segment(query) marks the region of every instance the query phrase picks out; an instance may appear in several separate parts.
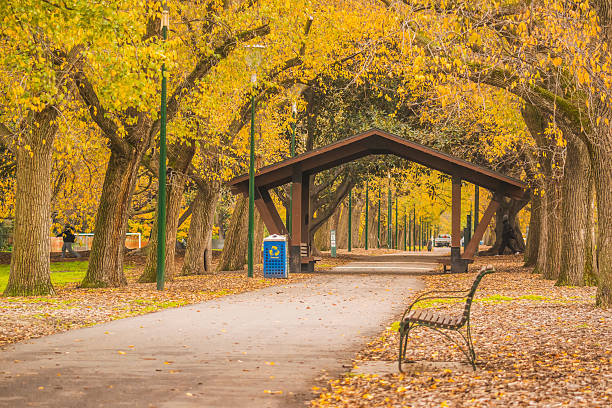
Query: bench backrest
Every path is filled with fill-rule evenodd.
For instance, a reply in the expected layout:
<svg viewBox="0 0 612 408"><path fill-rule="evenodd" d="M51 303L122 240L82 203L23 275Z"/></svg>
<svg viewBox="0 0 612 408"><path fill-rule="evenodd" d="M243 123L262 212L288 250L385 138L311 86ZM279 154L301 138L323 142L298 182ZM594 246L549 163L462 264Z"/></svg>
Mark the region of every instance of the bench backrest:
<svg viewBox="0 0 612 408"><path fill-rule="evenodd" d="M466 302L462 319L462 325L466 322L469 317L471 305L475 294L479 284L483 277L488 274L495 272L495 269L489 266L482 269L476 277L469 292L467 296Z"/></svg>

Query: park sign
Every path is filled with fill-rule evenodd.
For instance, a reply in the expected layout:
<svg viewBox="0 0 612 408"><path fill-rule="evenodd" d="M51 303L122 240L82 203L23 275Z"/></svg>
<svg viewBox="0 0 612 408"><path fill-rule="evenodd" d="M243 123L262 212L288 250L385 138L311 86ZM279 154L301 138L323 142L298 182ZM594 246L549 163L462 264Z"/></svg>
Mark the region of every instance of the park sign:
<svg viewBox="0 0 612 408"><path fill-rule="evenodd" d="M336 232L335 230L331 230L330 233L330 245L331 255L332 257L336 257Z"/></svg>

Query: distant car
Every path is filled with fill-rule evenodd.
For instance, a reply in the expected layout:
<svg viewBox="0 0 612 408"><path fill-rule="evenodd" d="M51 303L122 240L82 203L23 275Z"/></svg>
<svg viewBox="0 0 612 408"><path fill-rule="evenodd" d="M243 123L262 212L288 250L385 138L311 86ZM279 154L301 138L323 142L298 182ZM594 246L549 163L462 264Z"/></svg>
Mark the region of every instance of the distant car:
<svg viewBox="0 0 612 408"><path fill-rule="evenodd" d="M450 247L451 245L451 235L449 234L440 234L439 236L434 239L434 243L435 247Z"/></svg>

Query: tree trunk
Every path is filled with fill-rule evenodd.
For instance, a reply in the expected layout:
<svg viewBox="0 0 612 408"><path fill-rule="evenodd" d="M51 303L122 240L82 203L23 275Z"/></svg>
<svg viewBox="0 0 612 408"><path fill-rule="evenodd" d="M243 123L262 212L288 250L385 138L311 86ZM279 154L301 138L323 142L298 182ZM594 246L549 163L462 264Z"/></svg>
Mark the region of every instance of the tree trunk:
<svg viewBox="0 0 612 408"><path fill-rule="evenodd" d="M174 174L171 182L167 184L166 220L165 245L165 264L164 271L166 279L170 279L175 276L175 265L176 239L181 206L187 178L186 174L179 174ZM156 281L157 274L158 236L157 232L158 226L158 213L157 211L151 232L151 236L148 247L149 247L145 268L138 281L142 283Z"/></svg>
<svg viewBox="0 0 612 408"><path fill-rule="evenodd" d="M320 256L320 251L326 251L330 250L330 225L332 221L331 217L326 221L325 221L321 227L316 232L313 239L312 251L314 256Z"/></svg>
<svg viewBox="0 0 612 408"><path fill-rule="evenodd" d="M137 177L142 155L137 149L132 149L127 157L112 149L109 159L99 205L97 212L94 235L87 274L81 283L81 287L116 287L126 285L127 281L123 271L123 255L127 225L132 196Z"/></svg>
<svg viewBox="0 0 612 408"><path fill-rule="evenodd" d="M595 205L595 184L593 176L593 171L591 171L590 188L588 198L589 205L588 206L587 219L588 233L586 253L590 255L590 259L587 259L587 265L585 269L585 281L587 286L596 286L598 282L597 254L596 247L597 238L596 229L595 214L596 210Z"/></svg>
<svg viewBox="0 0 612 408"><path fill-rule="evenodd" d="M529 230L525 252L524 261L525 261L524 266L528 267L535 266L537 261L540 242L541 226L541 219L542 215L541 208L541 196L537 193L533 195L531 205L531 213L529 226Z"/></svg>
<svg viewBox="0 0 612 408"><path fill-rule="evenodd" d="M263 264L263 245L264 231L265 227L262 219L258 211L256 209L255 214L254 238L253 259L253 264Z"/></svg>
<svg viewBox="0 0 612 408"><path fill-rule="evenodd" d="M248 197L240 195L237 199L231 218L229 227L226 234L225 244L219 264L216 271L229 271L242 270L246 263L248 241L247 237L248 231Z"/></svg>
<svg viewBox="0 0 612 408"><path fill-rule="evenodd" d="M540 211L539 236L539 243L536 264L533 273L537 273L542 274L546 266L548 255L547 251L548 245L548 238L549 234L548 227L549 222L548 211L548 199L547 194L540 192Z"/></svg>
<svg viewBox="0 0 612 408"><path fill-rule="evenodd" d="M558 181L550 183L547 193L547 245L546 250L547 254L545 267L541 275L546 279L556 280L559 276L561 259L561 247L563 230L562 229L561 206L562 195L560 183Z"/></svg>
<svg viewBox="0 0 612 408"><path fill-rule="evenodd" d="M362 197L355 194L353 205L352 216L352 248L360 248L364 246L360 239L361 235L360 233L361 221L361 216L364 206L365 201Z"/></svg>
<svg viewBox="0 0 612 408"><path fill-rule="evenodd" d="M16 184L14 240L14 246L11 260L8 284L4 292L4 296L24 296L53 294L54 290L50 278L50 241L49 236L51 225L51 184L50 180L53 142L57 129L57 110L54 105L34 114L28 125L30 134L24 138L31 149L19 145L16 149L17 168L16 173Z"/></svg>
<svg viewBox="0 0 612 408"><path fill-rule="evenodd" d="M215 211L219 197L219 187L217 183L210 182L198 184L198 192L195 198L188 235L185 257L181 275L201 275L212 272L210 265L212 254L211 242L213 223Z"/></svg>
<svg viewBox="0 0 612 408"><path fill-rule="evenodd" d="M597 194L597 223L598 229L597 252L598 284L598 289L596 297L596 304L601 307L607 308L612 306L612 143L609 128L606 134L600 137L601 143L595 144L591 147L591 159L593 167L593 172Z"/></svg>
<svg viewBox="0 0 612 408"><path fill-rule="evenodd" d="M590 279L587 275L587 265L592 258L592 254L587 253L591 246L586 244L590 241L588 223L589 203L591 171L590 161L586 147L582 141L570 136L567 143L567 153L562 184L562 201L561 205L563 229L563 233L558 238L562 241L560 269L556 285L584 286Z"/></svg>
<svg viewBox="0 0 612 408"><path fill-rule="evenodd" d="M369 211L369 221L368 219L369 225L368 232L369 236L368 241L368 248L378 248L377 229L377 205L371 205Z"/></svg>
<svg viewBox="0 0 612 408"><path fill-rule="evenodd" d="M347 249L348 245L348 204L342 203L339 207L340 215L336 231L336 241L338 249Z"/></svg>
<svg viewBox="0 0 612 408"><path fill-rule="evenodd" d="M170 279L175 276L175 270L176 238L179 226L180 211L186 184L188 177L186 173L189 165L195 153L195 144L186 145L182 144L173 145L170 156L169 165L173 170L169 175L167 183L166 220L165 245L165 260L164 271L165 277ZM155 282L157 277L158 241L158 236L157 232L158 224L158 209L157 209L149 243L149 248L146 265L143 272L138 281L142 283L147 282Z"/></svg>
<svg viewBox="0 0 612 408"><path fill-rule="evenodd" d="M525 194L524 198L520 200L505 198L501 200L500 206L496 213L495 234L495 242L491 248L486 251L481 252L480 255L484 256L497 254L501 245L503 226L503 219L506 214L511 226L515 232L517 249L521 251L525 251L525 244L518 220L518 214L523 207L530 201L531 194ZM510 253L510 249L506 247L506 253Z"/></svg>
<svg viewBox="0 0 612 408"><path fill-rule="evenodd" d="M610 127L612 116L608 100L596 102L594 111L591 117L602 116L601 120L595 127L589 148L597 197L597 251L598 289L596 297L596 304L601 307L606 308L612 307L612 133ZM602 43L607 46L608 50L612 49L612 2L608 0L595 0L594 5L599 17L599 22L602 29Z"/></svg>

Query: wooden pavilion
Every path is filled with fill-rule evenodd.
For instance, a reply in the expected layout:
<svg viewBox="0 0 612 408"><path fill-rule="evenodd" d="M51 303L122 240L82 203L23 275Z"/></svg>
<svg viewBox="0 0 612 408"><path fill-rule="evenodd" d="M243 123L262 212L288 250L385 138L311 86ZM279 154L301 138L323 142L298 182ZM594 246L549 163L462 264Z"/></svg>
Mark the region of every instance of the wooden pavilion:
<svg viewBox="0 0 612 408"><path fill-rule="evenodd" d="M269 190L287 183L292 183L292 233L289 239L290 272L314 271L315 258L311 256L309 229L309 207L310 203L309 184L310 177L320 172L369 155L392 154L452 176L451 256L449 262L452 272L466 272L468 264L472 262L480 241L495 212L498 208L502 197L521 198L527 186L521 181L486 168L378 129L372 129L362 133L259 169L255 175L255 204L269 232L273 234L287 234L287 230L271 198ZM462 179L469 182L492 191L493 196L463 254L460 245L461 185ZM248 196L249 186L249 175L245 174L232 179L228 183L233 193Z"/></svg>

